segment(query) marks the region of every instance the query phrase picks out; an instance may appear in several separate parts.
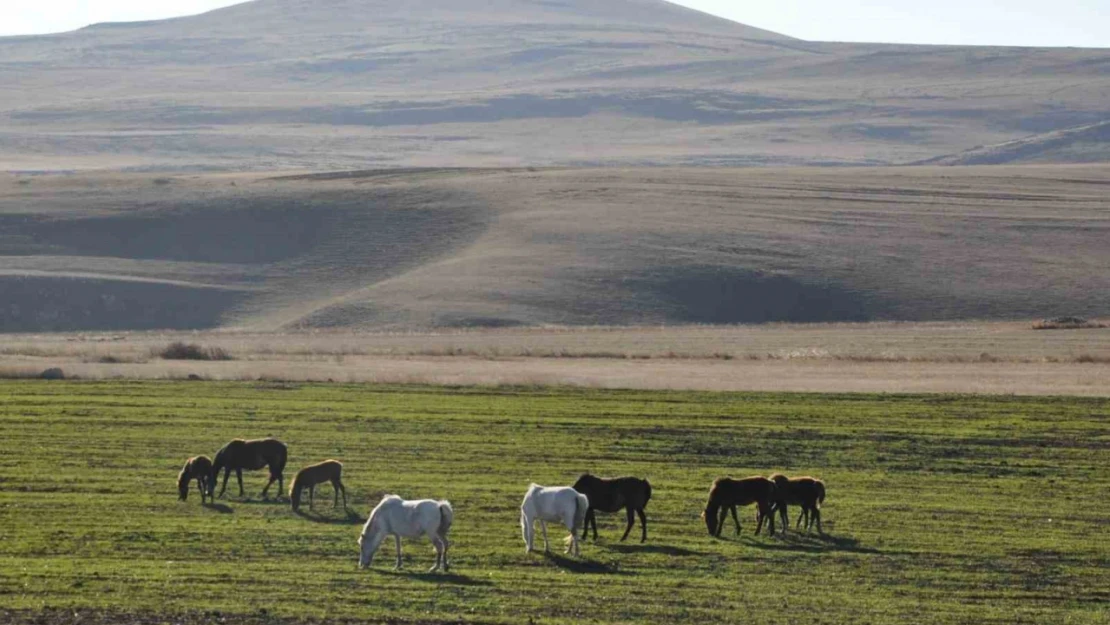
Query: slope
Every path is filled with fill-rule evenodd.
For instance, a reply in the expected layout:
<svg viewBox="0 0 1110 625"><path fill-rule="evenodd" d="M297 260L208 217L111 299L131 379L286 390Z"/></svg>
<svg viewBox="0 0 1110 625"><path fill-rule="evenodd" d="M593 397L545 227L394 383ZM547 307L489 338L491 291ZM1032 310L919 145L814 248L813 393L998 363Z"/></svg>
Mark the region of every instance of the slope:
<svg viewBox="0 0 1110 625"><path fill-rule="evenodd" d="M1110 173L1106 166L824 169L705 169L391 170L307 176L214 175L165 178L137 175L4 177L0 186L0 274L6 293L19 284L19 297L0 309L0 328L9 331L169 327L406 329L554 324L598 325L807 321L1014 319L1072 314L1102 317L1107 311L1110 220L1103 200Z"/></svg>

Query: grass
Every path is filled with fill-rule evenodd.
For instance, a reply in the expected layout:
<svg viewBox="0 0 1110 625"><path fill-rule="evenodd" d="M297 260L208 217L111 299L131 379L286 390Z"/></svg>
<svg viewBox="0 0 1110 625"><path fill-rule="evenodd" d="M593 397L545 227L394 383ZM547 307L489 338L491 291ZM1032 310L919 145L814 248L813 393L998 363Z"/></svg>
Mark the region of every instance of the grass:
<svg viewBox="0 0 1110 625"><path fill-rule="evenodd" d="M113 622L203 612L250 620L344 618L422 622L564 623L585 621L630 623L760 621L855 623L1104 623L1110 582L1110 547L1106 544L1110 400L1067 398L749 394L623 391L509 387L496 389L212 382L70 382L8 381L0 390L0 600L9 621L41 614L56 622L76 608L114 614ZM648 544L618 543L618 518L600 515L602 541L585 545L582 560L523 553L516 515L527 483L567 484L584 471L647 476L653 484ZM263 475L247 473L247 498L232 497L212 506L176 501L174 477L187 456L213 451L233 436L279 436L290 445L287 479L301 466L332 456L343 461L354 516L331 510L329 488L319 491L317 512L298 516L285 503L259 501ZM826 537L790 533L784 540L752 536L751 510L744 513L745 534L711 540L698 517L710 482L716 476L775 472L818 474L827 481ZM391 572L385 550L371 571L356 571L358 524L384 492L410 497L446 497L456 505L452 575L422 574L432 562L431 546L405 541L406 571Z"/></svg>

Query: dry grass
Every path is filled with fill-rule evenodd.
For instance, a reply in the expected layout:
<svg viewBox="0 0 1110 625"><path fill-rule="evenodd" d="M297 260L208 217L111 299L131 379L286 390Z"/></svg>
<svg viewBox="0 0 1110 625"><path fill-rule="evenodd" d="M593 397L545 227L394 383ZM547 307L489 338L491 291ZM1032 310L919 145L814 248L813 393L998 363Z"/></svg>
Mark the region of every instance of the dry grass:
<svg viewBox="0 0 1110 625"><path fill-rule="evenodd" d="M62 366L68 375L83 378L188 379L191 374L214 380L297 380L351 382L423 383L454 385L563 385L591 387L745 390L996 393L1106 395L1110 387L1110 329L1095 329L1064 333L1032 332L1026 322L979 323L777 324L746 326L502 329L419 333L314 332L310 333L148 333L12 336L0 337L0 374L33 377L49 366ZM234 361L179 361L148 358L152 352L174 341L191 341L237 355Z"/></svg>

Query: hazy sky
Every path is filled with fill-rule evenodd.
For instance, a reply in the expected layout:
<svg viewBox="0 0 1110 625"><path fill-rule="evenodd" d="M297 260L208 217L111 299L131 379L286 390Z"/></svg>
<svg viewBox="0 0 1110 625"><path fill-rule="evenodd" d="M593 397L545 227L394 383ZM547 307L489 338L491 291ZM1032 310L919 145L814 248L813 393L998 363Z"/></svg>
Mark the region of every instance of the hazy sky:
<svg viewBox="0 0 1110 625"><path fill-rule="evenodd" d="M911 43L1110 47L1110 0L785 0L680 0L680 4L787 35L809 40L907 42ZM0 35L25 34L67 31L95 22L154 19L197 13L238 2L226 0L0 0Z"/></svg>

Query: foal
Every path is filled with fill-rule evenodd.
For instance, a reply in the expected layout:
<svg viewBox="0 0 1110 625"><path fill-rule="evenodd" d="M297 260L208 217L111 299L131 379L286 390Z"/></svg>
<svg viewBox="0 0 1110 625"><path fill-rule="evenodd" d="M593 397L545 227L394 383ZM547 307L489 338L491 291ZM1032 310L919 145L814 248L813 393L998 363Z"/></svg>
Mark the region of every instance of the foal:
<svg viewBox="0 0 1110 625"><path fill-rule="evenodd" d="M755 534L759 534L764 521L770 519L770 532L774 535L774 518L772 514L776 488L775 482L760 475L741 479L726 477L717 478L712 484L707 505L702 515L711 536L719 537L729 510L736 525L737 535L741 529L736 507L749 505L755 503L757 507L757 528Z"/></svg>
<svg viewBox="0 0 1110 625"><path fill-rule="evenodd" d="M195 479L202 498L202 504L205 503L208 492L208 484L210 476L212 463L208 457L202 455L188 459L178 476L179 500L187 501L190 481Z"/></svg>
<svg viewBox="0 0 1110 625"><path fill-rule="evenodd" d="M627 514L627 525L621 541L627 538L635 522L634 514L638 514L641 523L642 533L641 543L646 541L647 533L644 509L650 499L652 492L650 484L647 480L635 477L599 478L588 473L582 475L573 486L574 490L586 495L589 502L589 507L586 513L582 539L586 538L592 522L594 539L597 540L597 526L595 510L606 512L617 512L624 508Z"/></svg>
<svg viewBox="0 0 1110 625"><path fill-rule="evenodd" d="M774 474L769 478L776 484L777 490L775 500L775 506L779 513L783 526L783 534L788 529L788 505L799 505L802 510L799 516L796 528L801 526L804 519L806 532L810 530L815 520L819 534L823 534L820 517L820 506L825 498L825 486L823 481L812 477L807 477L788 478L781 474Z"/></svg>
<svg viewBox="0 0 1110 625"><path fill-rule="evenodd" d="M300 507L302 492L305 488L309 488L310 508L313 509L314 497L314 489L316 485L326 482L330 482L334 491L333 507L337 507L340 493L342 493L344 508L347 509L347 501L345 489L341 481L342 464L335 460L326 460L319 463L305 467L297 473L291 485L289 494L293 511L297 511Z"/></svg>

